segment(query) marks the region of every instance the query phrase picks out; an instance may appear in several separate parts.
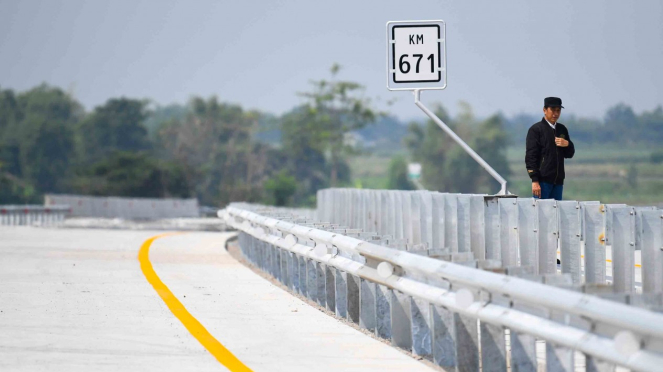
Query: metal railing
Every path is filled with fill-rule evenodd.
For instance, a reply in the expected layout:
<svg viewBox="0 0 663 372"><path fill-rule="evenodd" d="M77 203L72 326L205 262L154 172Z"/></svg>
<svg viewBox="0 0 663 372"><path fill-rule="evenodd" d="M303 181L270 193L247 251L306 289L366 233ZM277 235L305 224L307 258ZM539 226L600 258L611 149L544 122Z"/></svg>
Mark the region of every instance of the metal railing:
<svg viewBox="0 0 663 372"><path fill-rule="evenodd" d="M663 362L663 314L603 299L581 292L478 269L477 265L489 266L489 259L467 266L391 248L402 243L393 237L367 232L355 225L321 222L277 209L235 203L221 213L228 224L240 230L240 247L247 258L290 288L383 338L390 339L393 344L430 359L442 367L473 371L480 370L537 370L542 362L548 371L569 371L575 368L576 350L588 370L609 370L617 366L638 370L656 370ZM545 352L536 349L537 341L545 341ZM321 207L317 215L323 218L328 211ZM344 205L338 202L335 212L341 213ZM446 258L460 257L461 252ZM355 218L351 212L344 217Z"/></svg>
<svg viewBox="0 0 663 372"><path fill-rule="evenodd" d="M641 292L655 294L663 293L663 211L654 207L633 207L622 204L602 204L597 201L561 201L482 195L454 194L422 191L361 190L357 189L326 189L318 192L318 215L321 220L371 231L388 237L390 247L435 257L449 256L452 261L474 261L477 265L488 260L505 271L517 271L535 276L552 275L557 273L556 257L561 260L561 272L566 275L570 285L591 284L598 286L612 282L612 292L623 294Z"/></svg>
<svg viewBox="0 0 663 372"><path fill-rule="evenodd" d="M42 226L59 225L63 223L66 216L71 213L70 207L66 205L41 206L37 205L0 205L0 225L38 225Z"/></svg>

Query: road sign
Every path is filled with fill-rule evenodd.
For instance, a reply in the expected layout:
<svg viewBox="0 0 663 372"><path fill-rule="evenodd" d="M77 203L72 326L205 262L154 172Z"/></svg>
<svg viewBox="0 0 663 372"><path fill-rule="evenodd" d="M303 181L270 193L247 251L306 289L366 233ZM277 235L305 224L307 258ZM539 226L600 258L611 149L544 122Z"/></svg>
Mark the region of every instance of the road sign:
<svg viewBox="0 0 663 372"><path fill-rule="evenodd" d="M410 180L417 180L421 177L421 173L422 167L420 163L409 163L408 166L408 176Z"/></svg>
<svg viewBox="0 0 663 372"><path fill-rule="evenodd" d="M445 22L437 19L436 21L392 21L387 23L387 86L389 90L440 89L446 88L446 61Z"/></svg>

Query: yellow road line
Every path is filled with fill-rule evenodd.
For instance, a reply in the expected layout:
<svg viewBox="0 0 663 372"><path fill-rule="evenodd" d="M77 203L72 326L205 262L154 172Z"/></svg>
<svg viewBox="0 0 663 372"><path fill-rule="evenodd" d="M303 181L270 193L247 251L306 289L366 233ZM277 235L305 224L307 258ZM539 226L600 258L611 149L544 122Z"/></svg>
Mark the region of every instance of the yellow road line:
<svg viewBox="0 0 663 372"><path fill-rule="evenodd" d="M149 259L149 250L152 243L157 239L168 236L176 235L178 233L171 233L154 236L150 238L143 243L138 254L138 258L143 273L146 278L171 311L197 340L223 365L231 371L252 371L238 359L206 330L204 326L195 318L191 315L183 305L160 279L154 270Z"/></svg>

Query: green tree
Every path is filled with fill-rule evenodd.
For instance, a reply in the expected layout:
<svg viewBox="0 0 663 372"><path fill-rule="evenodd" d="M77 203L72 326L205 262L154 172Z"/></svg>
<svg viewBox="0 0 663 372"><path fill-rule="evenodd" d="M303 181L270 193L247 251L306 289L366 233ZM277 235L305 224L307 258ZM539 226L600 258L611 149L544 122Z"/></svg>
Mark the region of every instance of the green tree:
<svg viewBox="0 0 663 372"><path fill-rule="evenodd" d="M293 197L294 204L299 205L305 204L319 189L327 187L329 183L328 163L324 153L324 147L320 132L315 127L315 114L308 106L295 108L281 117L282 147L286 159L288 172L293 175L297 181L298 186Z"/></svg>
<svg viewBox="0 0 663 372"><path fill-rule="evenodd" d="M80 125L80 145L83 164L92 164L100 161L112 153L119 151L144 151L151 148L147 130L144 124L148 116L147 101L124 98L114 98L107 101L104 105L96 107L94 111Z"/></svg>
<svg viewBox="0 0 663 372"><path fill-rule="evenodd" d="M636 139L640 131L640 126L637 118L631 107L623 103L620 103L608 109L605 115L603 135L606 141L625 141L632 144Z"/></svg>
<svg viewBox="0 0 663 372"><path fill-rule="evenodd" d="M506 179L510 174L510 169L507 160L506 151L509 141L507 133L504 126L503 118L499 115L493 115L480 123L479 127L474 139L474 150L484 159L501 175ZM477 165L475 165L479 176L476 184L488 186L482 190L487 193L496 188L499 190L500 184L488 173ZM478 185L477 190L482 188ZM472 158L472 162L476 164Z"/></svg>
<svg viewBox="0 0 663 372"><path fill-rule="evenodd" d="M18 122L20 121L21 115L17 98L12 90L4 90L0 89L0 172L11 175L14 177L21 177L20 152L20 148L15 133L18 128ZM7 182L9 182L9 177L7 176Z"/></svg>
<svg viewBox="0 0 663 372"><path fill-rule="evenodd" d="M74 181L74 186L77 192L88 195L106 195L130 197L190 197L190 192L182 167L176 164L161 162L144 152L122 152L118 151L110 154L101 161L90 166L85 173Z"/></svg>
<svg viewBox="0 0 663 372"><path fill-rule="evenodd" d="M660 145L663 141L663 107L660 105L653 110L644 112L639 116L638 120L641 124L641 132L639 138L640 141Z"/></svg>
<svg viewBox="0 0 663 372"><path fill-rule="evenodd" d="M171 104L164 106L158 106L149 111L148 115L144 123L144 125L148 133L148 137L152 140L156 139L159 129L167 123L176 120L183 120L189 111L185 105L177 104Z"/></svg>
<svg viewBox="0 0 663 372"><path fill-rule="evenodd" d="M281 159L271 147L263 144L257 144L252 141L252 135L260 113L244 111L240 106L220 102L216 96L206 99L195 97L189 102L188 112L184 119L167 122L159 129L157 138L160 157L177 162L185 167L188 184L193 185L196 196L205 204L214 205L224 205L231 201L258 201L262 197L263 184L274 164Z"/></svg>
<svg viewBox="0 0 663 372"><path fill-rule="evenodd" d="M308 125L316 134L310 138L314 142L313 147L329 155L330 169L329 178L331 186L336 186L339 179L339 171L346 157L354 153L354 149L347 141L349 134L374 122L378 113L372 108L370 100L363 96L364 87L359 83L348 81L337 80L337 75L341 68L338 64L334 64L331 69L331 80L324 80L312 81L313 89L300 95L307 99L307 107L312 120Z"/></svg>
<svg viewBox="0 0 663 372"><path fill-rule="evenodd" d="M412 183L408 177L408 164L406 160L403 156L396 156L391 159L389 167L389 175L387 188L395 190L413 190L417 188Z"/></svg>
<svg viewBox="0 0 663 372"><path fill-rule="evenodd" d="M71 97L60 89L45 85L41 85L19 95L17 101L20 112L20 119L15 126L7 128L6 138L13 153L18 152L19 162L17 175L27 183L33 185L40 192L59 192L65 189L66 179L70 176L75 155L74 147L75 141L74 135L76 126L84 114L82 106Z"/></svg>
<svg viewBox="0 0 663 372"><path fill-rule="evenodd" d="M272 204L279 206L285 206L290 204L290 201L296 190L297 184L295 178L288 174L286 170L282 170L277 173L271 178L266 181L264 186L270 197Z"/></svg>
<svg viewBox="0 0 663 372"><path fill-rule="evenodd" d="M426 188L448 192L475 193L479 192L488 193L494 192L499 185L495 183L490 175L484 170L457 144L431 120L426 123L425 127L415 124L409 126L409 133L405 140L407 146L413 159L422 164L422 183ZM451 118L441 105L435 109L436 114L467 143L505 178L510 174L505 153L508 139L501 116L495 115L483 121L478 121L474 116L469 104L461 103L461 110L457 118Z"/></svg>

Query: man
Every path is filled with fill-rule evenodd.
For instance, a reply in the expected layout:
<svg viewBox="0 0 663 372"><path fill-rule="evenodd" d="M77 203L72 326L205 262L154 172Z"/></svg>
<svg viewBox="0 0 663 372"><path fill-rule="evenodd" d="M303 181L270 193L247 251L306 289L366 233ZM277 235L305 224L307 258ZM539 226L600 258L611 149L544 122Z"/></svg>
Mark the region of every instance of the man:
<svg viewBox="0 0 663 372"><path fill-rule="evenodd" d="M526 153L525 160L527 171L532 181L532 193L534 198L562 200L563 186L565 176L564 167L564 158L573 158L575 150L567 129L563 124L557 122L561 114L562 100L556 97L546 97L544 101L544 118L530 127L526 139Z"/></svg>

